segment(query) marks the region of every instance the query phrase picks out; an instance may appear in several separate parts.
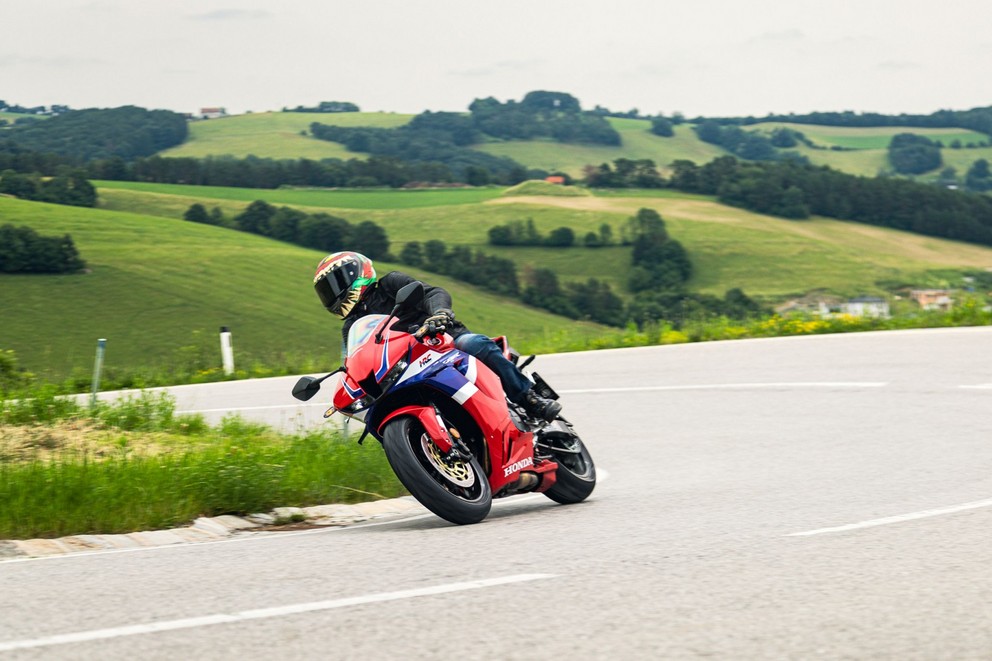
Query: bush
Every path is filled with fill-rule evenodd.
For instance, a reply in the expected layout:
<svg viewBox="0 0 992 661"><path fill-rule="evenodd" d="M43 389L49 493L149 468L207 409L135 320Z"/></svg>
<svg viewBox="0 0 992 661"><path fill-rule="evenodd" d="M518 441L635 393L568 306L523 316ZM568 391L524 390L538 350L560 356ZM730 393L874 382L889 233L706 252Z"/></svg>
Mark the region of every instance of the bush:
<svg viewBox="0 0 992 661"><path fill-rule="evenodd" d="M75 273L85 269L86 263L81 259L70 235L66 234L61 237L47 237L38 235L32 228L7 224L0 227L0 273Z"/></svg>

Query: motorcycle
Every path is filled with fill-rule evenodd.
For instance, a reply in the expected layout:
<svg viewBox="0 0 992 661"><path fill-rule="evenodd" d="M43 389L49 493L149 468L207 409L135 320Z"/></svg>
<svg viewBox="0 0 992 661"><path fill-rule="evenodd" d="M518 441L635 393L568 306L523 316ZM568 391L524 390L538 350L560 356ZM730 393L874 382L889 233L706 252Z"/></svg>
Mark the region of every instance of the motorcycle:
<svg viewBox="0 0 992 661"><path fill-rule="evenodd" d="M412 333L398 321L400 312L415 310L425 297L422 283L413 282L399 290L392 313L364 316L352 325L347 339L343 366L323 377L301 377L292 390L293 397L306 402L320 390L321 382L337 374L342 375L333 390L332 405L324 418L338 412L365 424L359 443L369 434L381 442L389 464L405 488L432 513L454 524L471 524L483 520L491 510L492 499L536 491L561 504L580 503L592 493L597 479L592 457L571 424L561 416L550 422L530 419L522 409L507 400L498 376L473 356L456 349L452 337L443 332L429 333L423 327ZM535 389L543 398L558 399L558 394L536 373L531 374ZM493 338L516 365L520 358L510 347L505 337ZM525 368L532 357L519 366Z"/></svg>

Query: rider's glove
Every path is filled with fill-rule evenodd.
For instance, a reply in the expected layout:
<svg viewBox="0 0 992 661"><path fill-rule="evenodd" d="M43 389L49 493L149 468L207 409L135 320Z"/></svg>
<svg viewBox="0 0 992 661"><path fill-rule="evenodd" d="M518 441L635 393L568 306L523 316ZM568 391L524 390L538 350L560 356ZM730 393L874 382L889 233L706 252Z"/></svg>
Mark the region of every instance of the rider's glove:
<svg viewBox="0 0 992 661"><path fill-rule="evenodd" d="M425 319L425 324L432 323L440 327L442 331L453 324L454 320L454 314L451 310L442 308L438 310L430 316Z"/></svg>
<svg viewBox="0 0 992 661"><path fill-rule="evenodd" d="M415 334L418 339L427 336L436 336L445 331L454 321L454 315L452 311L445 309L441 309L425 319L422 325Z"/></svg>

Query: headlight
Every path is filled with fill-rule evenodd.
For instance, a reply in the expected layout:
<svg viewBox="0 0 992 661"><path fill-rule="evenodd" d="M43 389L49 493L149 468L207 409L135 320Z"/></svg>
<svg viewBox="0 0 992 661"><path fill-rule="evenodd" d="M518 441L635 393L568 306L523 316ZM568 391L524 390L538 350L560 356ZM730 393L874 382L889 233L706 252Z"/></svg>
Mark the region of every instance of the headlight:
<svg viewBox="0 0 992 661"><path fill-rule="evenodd" d="M369 397L364 396L350 404L340 409L337 410L344 415L358 420L364 422L368 407L371 405L372 401Z"/></svg>
<svg viewBox="0 0 992 661"><path fill-rule="evenodd" d="M383 393L390 389L401 377L409 365L406 361L401 360L394 365L386 374L379 383L380 386Z"/></svg>

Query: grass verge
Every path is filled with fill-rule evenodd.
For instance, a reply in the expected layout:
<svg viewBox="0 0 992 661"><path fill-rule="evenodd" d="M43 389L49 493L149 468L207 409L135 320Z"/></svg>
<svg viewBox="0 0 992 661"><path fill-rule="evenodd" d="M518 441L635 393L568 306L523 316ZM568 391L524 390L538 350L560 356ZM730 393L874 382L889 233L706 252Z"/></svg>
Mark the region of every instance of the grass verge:
<svg viewBox="0 0 992 661"><path fill-rule="evenodd" d="M174 416L170 399L143 394L112 406L82 409L54 395L52 389L40 389L34 398L4 401L0 422L0 539L50 537L80 534L120 533L185 525L200 516L264 512L278 506L303 506L333 502L355 502L404 494L377 444L358 445L326 431L287 436L237 418L226 418L218 427L208 427L199 416Z"/></svg>

